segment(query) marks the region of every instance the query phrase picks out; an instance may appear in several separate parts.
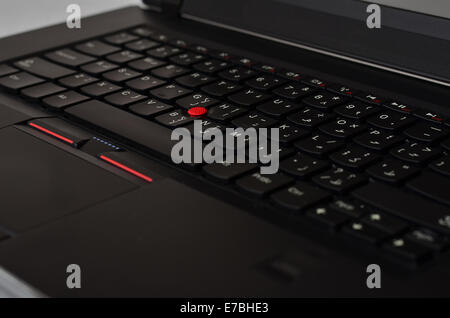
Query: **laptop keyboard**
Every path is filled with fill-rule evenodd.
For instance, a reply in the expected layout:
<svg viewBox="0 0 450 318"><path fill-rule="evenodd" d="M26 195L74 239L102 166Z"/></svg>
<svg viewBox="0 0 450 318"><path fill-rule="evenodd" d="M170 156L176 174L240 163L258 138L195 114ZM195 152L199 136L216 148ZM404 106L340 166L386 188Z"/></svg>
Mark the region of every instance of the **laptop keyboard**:
<svg viewBox="0 0 450 318"><path fill-rule="evenodd" d="M171 146L168 142L173 128L186 127L193 131L193 118L187 112L194 106L206 107L207 112L203 119L203 130L213 127L221 129L228 127L278 127L280 131L280 171L272 175L261 175L257 163L238 164L216 163L207 165L195 164L186 167L227 188L298 218L303 218L356 242L360 241L373 246L382 253L397 259L415 263L435 258L448 247L450 231L450 158L450 122L439 115L343 85L325 82L320 79L224 52L187 42L144 27L140 27L0 65L0 87L37 102L48 109L121 137L157 156L170 160Z"/></svg>

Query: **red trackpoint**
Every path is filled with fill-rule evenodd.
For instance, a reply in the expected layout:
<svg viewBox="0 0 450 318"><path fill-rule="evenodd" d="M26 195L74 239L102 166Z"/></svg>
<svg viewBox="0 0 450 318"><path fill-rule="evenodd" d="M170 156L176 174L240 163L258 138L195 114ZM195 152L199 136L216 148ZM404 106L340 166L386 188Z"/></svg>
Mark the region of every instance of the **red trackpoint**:
<svg viewBox="0 0 450 318"><path fill-rule="evenodd" d="M207 109L203 107L193 107L188 110L188 114L192 117L197 117L205 115L207 113Z"/></svg>

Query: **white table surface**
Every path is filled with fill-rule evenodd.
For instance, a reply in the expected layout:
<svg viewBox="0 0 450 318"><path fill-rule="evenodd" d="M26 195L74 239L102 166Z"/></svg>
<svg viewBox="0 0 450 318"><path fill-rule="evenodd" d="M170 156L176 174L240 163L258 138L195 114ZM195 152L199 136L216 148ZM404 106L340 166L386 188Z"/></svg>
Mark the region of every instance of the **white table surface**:
<svg viewBox="0 0 450 318"><path fill-rule="evenodd" d="M134 5L142 5L141 0L0 0L0 38L27 31L59 23L65 22L68 15L65 10L69 4L76 4L80 5L82 17L116 9L127 6Z"/></svg>

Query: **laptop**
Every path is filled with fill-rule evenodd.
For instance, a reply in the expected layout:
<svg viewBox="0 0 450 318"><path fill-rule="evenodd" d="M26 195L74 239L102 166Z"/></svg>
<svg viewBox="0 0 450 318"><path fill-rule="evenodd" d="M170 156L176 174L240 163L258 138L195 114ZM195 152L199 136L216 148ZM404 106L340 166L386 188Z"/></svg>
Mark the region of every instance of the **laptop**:
<svg viewBox="0 0 450 318"><path fill-rule="evenodd" d="M257 0L145 0L142 7L129 7L80 19L80 29L69 22L0 39L0 212L0 240L1 288L6 296L93 297L449 297L450 175L450 7L446 1L420 2L385 0L363 1ZM234 161L174 160L175 135L179 132L193 142L209 130L226 134L228 128L256 129L264 144L256 144L259 150L276 144L276 170L263 174L264 160ZM264 140L259 134L265 128L268 134ZM184 148L188 158L193 154Z"/></svg>

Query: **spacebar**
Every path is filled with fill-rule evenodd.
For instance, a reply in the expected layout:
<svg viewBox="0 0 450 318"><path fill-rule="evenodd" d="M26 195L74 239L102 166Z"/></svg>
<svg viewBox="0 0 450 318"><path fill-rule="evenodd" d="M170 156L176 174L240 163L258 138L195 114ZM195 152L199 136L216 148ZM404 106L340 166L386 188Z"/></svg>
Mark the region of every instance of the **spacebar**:
<svg viewBox="0 0 450 318"><path fill-rule="evenodd" d="M396 188L379 183L371 183L354 191L353 195L358 199L381 210L385 211L419 224L445 233L450 234L450 209L416 195L405 192Z"/></svg>
<svg viewBox="0 0 450 318"><path fill-rule="evenodd" d="M83 121L101 128L121 137L123 137L144 147L149 149L164 157L170 157L172 146L175 142L171 140L171 130L165 127L127 112L102 102L93 100L76 105L65 109L65 112Z"/></svg>

